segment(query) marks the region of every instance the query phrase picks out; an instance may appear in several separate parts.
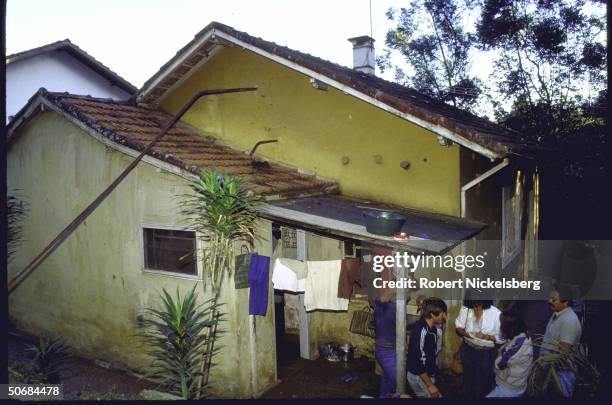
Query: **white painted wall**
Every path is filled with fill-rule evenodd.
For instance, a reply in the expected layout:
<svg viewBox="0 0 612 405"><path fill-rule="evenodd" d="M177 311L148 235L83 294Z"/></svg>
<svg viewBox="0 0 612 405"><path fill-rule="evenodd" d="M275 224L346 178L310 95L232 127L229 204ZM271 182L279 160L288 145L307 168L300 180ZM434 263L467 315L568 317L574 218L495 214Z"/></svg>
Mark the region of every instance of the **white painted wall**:
<svg viewBox="0 0 612 405"><path fill-rule="evenodd" d="M68 53L64 51L49 52L14 62L6 66L6 111L7 123L9 116L14 115L25 105L32 95L42 87L46 88L48 91L65 92L82 95L90 95L96 97L119 99L120 100L129 98L130 94L116 86L112 85L109 81L81 63Z"/></svg>

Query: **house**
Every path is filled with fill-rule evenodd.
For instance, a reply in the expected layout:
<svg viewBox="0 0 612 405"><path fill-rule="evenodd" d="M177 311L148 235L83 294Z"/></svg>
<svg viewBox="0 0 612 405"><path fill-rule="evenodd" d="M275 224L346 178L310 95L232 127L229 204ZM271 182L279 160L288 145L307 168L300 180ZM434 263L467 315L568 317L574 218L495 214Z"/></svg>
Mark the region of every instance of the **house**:
<svg viewBox="0 0 612 405"><path fill-rule="evenodd" d="M190 192L186 183L202 168L216 168L242 177L248 188L267 197L268 203L261 209L255 252L272 256L277 226L282 228L282 255L303 260L338 259L377 244L398 251L439 254L464 249L464 240L495 239L503 241L499 255L490 258L527 279L533 254L518 242L537 238L538 178L532 154L537 146L526 137L371 74L373 62L372 40L354 37L355 60L366 63L358 71L251 36L215 21L202 30L127 101L39 90L8 126L8 187L19 188L30 201L30 213L23 226L27 239L9 268L9 276L20 269L35 255L145 148L169 119L199 90L256 86L255 92L221 95L200 100L111 195L9 298L10 317L19 327L32 332L62 335L83 355L103 358L124 368L143 369L148 361L138 340L133 338L135 325L144 308L159 304L157 293L162 288L185 291L203 279L199 259L186 268L151 269L148 264L157 257L149 242L157 237L170 240L179 235L185 250L203 243L179 214L177 196ZM235 289L231 279L220 294L228 315L220 353L212 370L210 390L220 396L246 398L264 391L277 382L274 301L277 296L271 287L265 317L248 316L248 289ZM363 297L352 299L347 312L305 311L301 295L286 298L293 306L302 357L315 358L318 343L333 340L353 343L359 353L367 354L373 341L348 332L352 313L367 304ZM403 229L411 236L406 242L372 234L362 224L363 207L398 209L407 219ZM447 327L443 360L448 364L458 340ZM459 309L460 291L449 299L451 317Z"/></svg>
<svg viewBox="0 0 612 405"><path fill-rule="evenodd" d="M127 99L137 90L134 86L67 39L36 48L13 54L6 57L6 106L7 120L18 112L38 89L43 87L51 91L67 91L77 94L86 94L98 97L107 97L119 100Z"/></svg>

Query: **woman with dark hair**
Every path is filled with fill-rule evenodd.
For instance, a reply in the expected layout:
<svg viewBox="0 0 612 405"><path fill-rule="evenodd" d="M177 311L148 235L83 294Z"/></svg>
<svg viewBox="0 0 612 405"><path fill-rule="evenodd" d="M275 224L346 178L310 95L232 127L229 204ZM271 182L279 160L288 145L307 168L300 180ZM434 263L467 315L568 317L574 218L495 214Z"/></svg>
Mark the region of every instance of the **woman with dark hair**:
<svg viewBox="0 0 612 405"><path fill-rule="evenodd" d="M468 291L461 309L455 321L456 332L462 339L460 350L460 355L464 373L464 388L468 397L483 397L490 392L495 384L493 369L495 358L495 343L502 343L500 336L500 310L493 306L491 300L478 299L474 291Z"/></svg>
<svg viewBox="0 0 612 405"><path fill-rule="evenodd" d="M506 339L506 343L502 345L495 363L495 373L496 387L486 397L519 397L524 393L527 387L527 382L533 358L533 348L531 340L527 334L527 328L522 318L515 312L510 310L503 312L500 316L500 328L502 336Z"/></svg>

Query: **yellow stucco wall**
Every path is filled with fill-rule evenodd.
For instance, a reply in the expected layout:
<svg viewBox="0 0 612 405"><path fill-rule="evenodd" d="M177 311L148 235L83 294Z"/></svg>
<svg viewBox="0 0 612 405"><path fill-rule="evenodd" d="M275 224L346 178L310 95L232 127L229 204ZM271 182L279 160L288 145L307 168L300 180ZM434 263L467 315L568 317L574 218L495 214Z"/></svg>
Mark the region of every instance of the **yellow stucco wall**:
<svg viewBox="0 0 612 405"><path fill-rule="evenodd" d="M197 282L200 299L204 297L200 281L142 272L141 224L169 226L186 225L179 215L177 195L189 192L183 179L142 162L109 197L9 298L10 317L22 329L38 334L43 333L65 338L76 351L88 357L106 359L121 367L142 370L150 363L139 340L135 337L137 317L145 307L156 307L160 304L157 292L164 288L173 293L179 288L183 295ZM47 111L36 116L19 131L18 138L8 146L8 189L19 189L29 204L29 211L23 223L26 242L21 246L9 268L9 278L36 254L106 186L128 165L132 158L116 151L112 151L56 113ZM211 372L211 390L224 397L247 397L274 382L274 335L272 293L269 297L269 309L266 317L258 317L255 340L262 350L257 352L257 385L252 386L250 363L250 334L248 310L248 289L234 290L233 279L229 279L220 299L225 304L226 320L222 327L226 332L218 344L224 348L214 360L217 364ZM262 254L270 254L270 222L261 220L258 232L264 237L256 243L256 250Z"/></svg>
<svg viewBox="0 0 612 405"><path fill-rule="evenodd" d="M207 97L199 101L184 117L185 121L204 132L244 150L250 150L258 140L279 139L278 143L259 146L258 152L267 157L299 167L336 180L346 195L377 200L452 215L459 215L460 194L459 175L459 147L455 145L449 147L439 146L435 134L331 87L326 91L315 90L309 83L308 77L249 51L236 48L224 48L167 96L159 105L173 114L197 91L203 89L256 86L258 92ZM412 164L408 170L402 169L399 163L406 160ZM375 163L375 154L382 157L381 164ZM344 166L341 159L346 156L350 162Z"/></svg>

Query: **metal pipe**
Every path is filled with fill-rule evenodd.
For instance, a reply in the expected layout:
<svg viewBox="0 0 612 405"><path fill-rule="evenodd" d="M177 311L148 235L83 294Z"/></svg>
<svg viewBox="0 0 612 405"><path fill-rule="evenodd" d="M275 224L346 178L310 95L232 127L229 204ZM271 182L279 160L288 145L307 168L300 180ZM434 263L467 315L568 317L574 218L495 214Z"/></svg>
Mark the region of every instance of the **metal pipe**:
<svg viewBox="0 0 612 405"><path fill-rule="evenodd" d="M226 89L204 90L197 92L181 109L177 114L166 123L159 133L154 139L103 192L91 203L68 225L30 262L11 279L8 284L8 294L10 295L31 273L37 269L44 260L68 238L80 224L86 220L95 210L128 175L154 146L180 119L196 101L205 96L211 95L241 92L254 91L258 88L253 87L249 88L236 88Z"/></svg>
<svg viewBox="0 0 612 405"><path fill-rule="evenodd" d="M461 217L465 219L466 213L466 192L475 186L505 167L509 164L508 158L504 158L502 162L487 171L483 174L477 177L461 187Z"/></svg>
<svg viewBox="0 0 612 405"><path fill-rule="evenodd" d="M250 150L249 156L252 156L258 147L263 144L279 142L278 141L277 139L273 139L271 140L266 140L258 141L254 146L251 151Z"/></svg>

